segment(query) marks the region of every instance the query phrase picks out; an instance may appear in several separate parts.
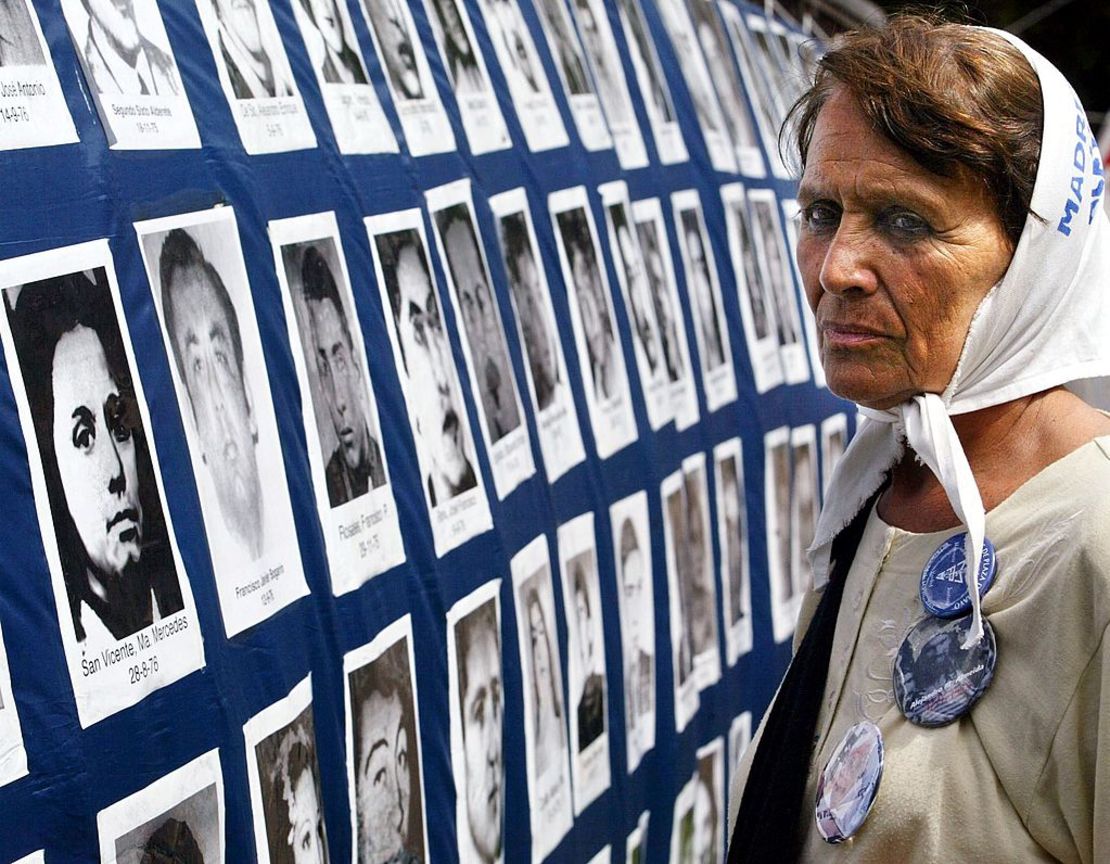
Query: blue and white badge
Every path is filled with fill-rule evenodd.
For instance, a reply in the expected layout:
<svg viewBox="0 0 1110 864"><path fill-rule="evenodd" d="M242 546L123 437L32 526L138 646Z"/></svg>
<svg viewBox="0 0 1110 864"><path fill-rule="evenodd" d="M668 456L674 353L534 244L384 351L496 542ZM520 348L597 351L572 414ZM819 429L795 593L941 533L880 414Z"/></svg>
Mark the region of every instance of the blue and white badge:
<svg viewBox="0 0 1110 864"><path fill-rule="evenodd" d="M926 727L936 727L949 724L968 712L987 690L993 679L997 658L997 643L989 620L983 619L984 637L966 650L961 647L970 630L972 618L967 616L953 621L931 617L924 619L912 628L903 641L894 660L893 671L894 697L903 715L914 724Z"/></svg>
<svg viewBox="0 0 1110 864"><path fill-rule="evenodd" d="M965 614L972 609L971 598L966 586L966 576L965 533L959 533L945 540L931 556L923 569L920 586L920 597L926 609L930 614L943 618L955 618ZM985 537L977 581L980 598L986 593L993 582L996 570L996 552L989 539Z"/></svg>
<svg viewBox="0 0 1110 864"><path fill-rule="evenodd" d="M881 732L875 724L865 721L850 727L831 755L818 780L815 814L818 829L824 841L835 844L843 842L854 835L865 821L876 798L884 767L884 746Z"/></svg>

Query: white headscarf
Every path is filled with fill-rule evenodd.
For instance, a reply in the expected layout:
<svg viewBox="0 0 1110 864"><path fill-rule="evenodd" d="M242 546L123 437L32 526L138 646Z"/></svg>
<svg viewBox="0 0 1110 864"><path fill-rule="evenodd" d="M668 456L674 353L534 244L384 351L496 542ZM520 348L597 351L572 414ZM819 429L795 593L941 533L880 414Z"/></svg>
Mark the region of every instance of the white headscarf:
<svg viewBox="0 0 1110 864"><path fill-rule="evenodd" d="M862 508L909 446L940 480L955 513L967 530L967 582L975 616L967 642L977 641L983 632L976 578L983 545L985 515L981 497L950 416L1002 404L1074 380L1110 374L1110 224L1103 206L1104 176L1098 145L1074 90L1052 64L1014 35L994 30L1019 49L1038 73L1045 115L1041 152L1029 215L1005 276L984 297L972 320L956 371L942 394L920 394L888 411L861 410L866 418L833 473L810 551L817 588L828 581L832 540Z"/></svg>

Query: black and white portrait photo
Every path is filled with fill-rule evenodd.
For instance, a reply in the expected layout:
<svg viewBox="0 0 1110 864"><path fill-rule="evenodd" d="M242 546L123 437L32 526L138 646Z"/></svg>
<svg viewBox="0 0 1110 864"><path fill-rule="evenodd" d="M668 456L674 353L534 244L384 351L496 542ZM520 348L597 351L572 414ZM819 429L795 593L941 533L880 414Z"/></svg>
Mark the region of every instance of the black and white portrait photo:
<svg viewBox="0 0 1110 864"><path fill-rule="evenodd" d="M67 657L83 726L138 701L144 695L204 665L200 637L188 583L168 514L144 396L135 369L106 244L93 243L8 261L0 271L3 293L5 346L17 396L35 484L36 502ZM108 664L100 655L122 646L126 656L137 656L146 636L154 630L177 636L169 652L156 652L155 673L141 687L128 686L125 664Z"/></svg>
<svg viewBox="0 0 1110 864"><path fill-rule="evenodd" d="M537 245L525 190L517 188L490 198L490 206L495 214L500 250L516 324L516 333L524 354L526 376L536 417L539 440L548 479L551 483L584 458L584 449L568 377L564 355L542 258Z"/></svg>
<svg viewBox="0 0 1110 864"><path fill-rule="evenodd" d="M658 54L644 15L640 0L618 0L618 9L633 68L655 141L660 160L664 164L672 164L687 161L688 153L675 112L671 92L659 60Z"/></svg>
<svg viewBox="0 0 1110 864"><path fill-rule="evenodd" d="M325 534L333 589L338 594L355 589L369 578L404 561L405 555L382 440L381 426L363 340L334 213L323 213L270 222L269 229L301 391L306 435L321 524Z"/></svg>
<svg viewBox="0 0 1110 864"><path fill-rule="evenodd" d="M714 447L717 524L719 541L720 571L723 596L727 663L734 664L740 655L751 650L753 635L751 612L747 517L741 439L737 436Z"/></svg>
<svg viewBox="0 0 1110 864"><path fill-rule="evenodd" d="M100 840L100 861L104 864L162 864L169 861L178 864L224 864L224 793L218 751L213 750L155 781L143 789L101 811L97 818Z"/></svg>
<svg viewBox="0 0 1110 864"><path fill-rule="evenodd" d="M503 756L504 693L498 594L500 580L493 580L458 602L448 614L448 653L450 674L451 746L456 795L456 818L460 864L496 864L503 859L505 784Z"/></svg>
<svg viewBox="0 0 1110 864"><path fill-rule="evenodd" d="M687 518L686 493L684 473L681 468L664 478L660 485L670 628L671 659L673 676L674 708L676 731L682 732L699 707L699 689L695 674L695 654L691 621L694 604L692 586L685 584L684 577L690 572L683 549L687 536Z"/></svg>
<svg viewBox="0 0 1110 864"><path fill-rule="evenodd" d="M632 213L643 259L660 341L662 356L670 386L671 407L677 430L686 429L698 420L699 412L695 379L695 369L691 363L686 335L685 318L680 300L664 214L658 197L632 201Z"/></svg>
<svg viewBox="0 0 1110 864"><path fill-rule="evenodd" d="M554 849L572 825L573 817L569 763L568 720L563 696L560 651L555 619L555 603L547 538L542 533L512 558L511 566L520 656L520 668L524 691L524 718L526 761L531 819L533 860L541 860Z"/></svg>
<svg viewBox="0 0 1110 864"><path fill-rule="evenodd" d="M848 441L847 426L847 415L843 413L838 413L824 419L820 424L821 444L821 482L822 500L828 488L837 464L846 450Z"/></svg>
<svg viewBox="0 0 1110 864"><path fill-rule="evenodd" d="M479 0L478 4L483 14L488 34L504 76L529 149L534 152L567 146L569 140L533 39L516 0Z"/></svg>
<svg viewBox="0 0 1110 864"><path fill-rule="evenodd" d="M734 400L737 392L732 363L728 327L723 307L720 284L714 254L706 228L697 191L693 189L672 193L677 234L684 264L686 283L699 353L708 409L712 411Z"/></svg>
<svg viewBox="0 0 1110 864"><path fill-rule="evenodd" d="M615 560L623 662L625 728L628 772L634 772L646 752L655 746L656 676L653 580L650 527L647 496L643 490L611 505L610 512Z"/></svg>
<svg viewBox="0 0 1110 864"><path fill-rule="evenodd" d="M411 625L408 615L388 626L370 643L344 656L347 685L348 782L352 807L352 832L355 848L354 864L420 864L425 861L427 848L417 702L412 671Z"/></svg>
<svg viewBox="0 0 1110 864"><path fill-rule="evenodd" d="M329 858L320 772L318 762L311 697L311 678L307 677L295 686L290 694L251 718L244 726L250 792L256 847L260 864L328 864Z"/></svg>
<svg viewBox="0 0 1110 864"><path fill-rule="evenodd" d="M790 498L791 516L791 545L790 570L794 593L803 594L812 584L812 572L806 552L814 538L820 506L815 426L810 424L796 428L791 431L792 469Z"/></svg>
<svg viewBox="0 0 1110 864"><path fill-rule="evenodd" d="M267 374L234 212L224 207L136 224L152 294L159 314L197 484L227 635L242 631L307 593L293 519ZM263 477L268 478L263 496Z"/></svg>
<svg viewBox="0 0 1110 864"><path fill-rule="evenodd" d="M93 97L113 149L136 149L196 148L200 146L198 132L161 16L155 0L63 0L62 9ZM149 116L156 107L157 122L136 122L135 115Z"/></svg>
<svg viewBox="0 0 1110 864"><path fill-rule="evenodd" d="M724 790L723 739L718 738L697 751L697 766L694 777L693 808L693 864L724 864L724 838L727 816L724 806Z"/></svg>
<svg viewBox="0 0 1110 864"><path fill-rule="evenodd" d="M674 418L669 374L663 352L661 336L647 267L631 217L626 186L622 180L600 185L599 190L604 207L607 235L619 287L631 328L633 349L650 425L655 431Z"/></svg>
<svg viewBox="0 0 1110 864"><path fill-rule="evenodd" d="M28 0L0 0L0 67L31 66L46 65L46 59Z"/></svg>
<svg viewBox="0 0 1110 864"><path fill-rule="evenodd" d="M480 408L479 423L490 460L496 494L501 500L535 471L521 403L496 296L475 219L468 181L457 181L426 192L441 259L444 263L455 320L461 325L464 353L472 391L477 395Z"/></svg>
<svg viewBox="0 0 1110 864"><path fill-rule="evenodd" d="M350 19L345 0L297 0L307 19L300 26L307 42L311 40L316 46L314 64L318 77L328 84L368 84L368 79L364 63Z"/></svg>
<svg viewBox="0 0 1110 864"><path fill-rule="evenodd" d="M791 433L789 427L783 426L767 432L764 437L764 459L767 566L767 576L770 592L773 634L776 643L784 641L792 635L802 595L796 591L792 573L792 544L791 540L792 518L791 496L792 472Z"/></svg>
<svg viewBox="0 0 1110 864"><path fill-rule="evenodd" d="M198 10L216 65L221 85L234 118L246 151L251 154L281 152L316 147L316 138L305 112L271 8L267 0L196 0Z"/></svg>
<svg viewBox="0 0 1110 864"><path fill-rule="evenodd" d="M676 564L678 568L680 591L684 588L687 594L684 610L694 658L694 670L699 690L715 682L720 676L718 637L718 609L716 585L713 571L712 546L704 453L698 453L683 460L685 520L685 539L676 550Z"/></svg>
<svg viewBox="0 0 1110 864"><path fill-rule="evenodd" d="M553 193L548 197L570 308L579 362L583 377L592 426L599 454L604 459L636 440L638 434L632 410L630 388L607 279L585 187L574 187Z"/></svg>
<svg viewBox="0 0 1110 864"><path fill-rule="evenodd" d="M570 694L572 781L576 814L580 813L610 785L608 718L608 691L606 678L604 634L593 514L587 512L561 525L558 530L558 540L562 586L567 613L568 648L568 690Z"/></svg>
<svg viewBox="0 0 1110 864"><path fill-rule="evenodd" d="M491 521L476 458L474 442L431 268L419 210L367 218L389 332L416 448L424 493L432 521L436 548L438 555L490 527ZM460 496L467 496L467 509L452 517L449 503Z"/></svg>

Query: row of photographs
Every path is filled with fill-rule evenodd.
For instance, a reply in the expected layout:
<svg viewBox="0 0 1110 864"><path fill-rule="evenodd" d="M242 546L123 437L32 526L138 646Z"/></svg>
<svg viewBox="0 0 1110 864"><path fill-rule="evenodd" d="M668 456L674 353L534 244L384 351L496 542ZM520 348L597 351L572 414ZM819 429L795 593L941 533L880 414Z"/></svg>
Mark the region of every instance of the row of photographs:
<svg viewBox="0 0 1110 864"><path fill-rule="evenodd" d="M785 177L774 135L788 99L813 63L816 48L802 36L757 13L744 14L728 0L666 0L657 7L683 73L715 169L766 177L761 141L776 175ZM156 0L62 0L61 7L89 89L113 149L172 149L201 146L189 98ZM196 0L199 23L212 54L220 84L246 152L254 154L315 148L315 135L268 0ZM539 21L582 145L591 150L614 148L625 170L649 164L622 58L603 0L534 0ZM295 0L291 6L340 153L395 153L400 149L372 81L348 0ZM0 149L71 143L78 139L31 0L0 0ZM409 151L416 156L455 150L457 144L408 0L358 1ZM478 29L462 0L411 0L423 6L472 152L479 154L511 147L510 137L480 43ZM533 36L517 0L481 0L478 7L530 151L564 147L570 142ZM670 88L640 0L620 0L617 10L628 56L662 164L688 159Z"/></svg>
<svg viewBox="0 0 1110 864"><path fill-rule="evenodd" d="M260 864L322 864L329 860L323 789L347 788L354 864L426 861L428 846L422 751L411 620L407 615L382 630L371 642L344 655L346 783L325 782L317 759L310 674L281 699L250 718L243 726L255 848ZM575 818L610 785L607 682L593 514L587 513L559 527L558 568L567 607L569 701L564 699L548 538L542 534L513 557L510 566L521 676L533 863L543 861L570 831ZM464 864L495 864L503 860L505 824L504 673L500 579L493 579L456 603L447 614L450 746L459 860ZM213 749L97 814L102 863L155 861L224 862L226 836L220 754ZM628 768L634 772L643 753L654 746L656 682L652 622L647 499L643 491L615 504L609 512L616 552ZM723 861L725 799L723 739L698 749L695 771L676 797L670 861ZM738 716L729 735L729 766L735 766L751 735L751 715ZM646 846L646 815L628 840L628 861ZM683 547L668 518L668 561ZM718 461L718 473L736 469L736 452ZM679 472L680 484L698 473Z"/></svg>
<svg viewBox="0 0 1110 864"><path fill-rule="evenodd" d="M93 724L204 665L200 629L166 502L165 488L108 242L101 240L0 262L0 330L32 470L34 497L81 725ZM448 290L438 289L420 208L366 218L374 274L354 274L364 304L376 280L437 556L494 527L471 421L462 395L464 377L477 405L477 425L499 501L537 471L505 322L514 320L543 465L552 484L586 455L542 257L524 189L503 193L490 200L512 309L502 317L467 181L431 189L426 200ZM136 223L135 230L162 336L196 485L225 633L232 638L309 593L296 537L270 384L234 211L225 207ZM701 363L692 365L661 205L657 199L629 203L623 183L603 185L601 195L622 305L610 287L587 192L582 186L551 194L549 207L572 330L593 437L603 460L639 438L615 308L624 305L650 425L687 427L698 419L697 378L711 412L736 398L737 388L717 272L696 191L675 192L673 202ZM313 488L335 595L347 593L406 560L394 493L391 455L384 451L376 389L387 370L370 366L335 215L324 213L270 222L269 231L300 394ZM775 228L762 247L778 246L782 280L774 283L796 313L793 284L783 258L777 203L752 189L751 211L773 213ZM455 365L442 303L445 293L459 328L465 375ZM763 305L768 340L776 303L768 299ZM759 269L773 258L758 253Z"/></svg>
<svg viewBox="0 0 1110 864"><path fill-rule="evenodd" d="M656 742L660 688L672 687L676 732L683 732L699 709L700 692L720 680L722 663L718 620L724 620L725 663L731 667L754 646L742 441L737 437L715 446L712 456L717 524L711 529L706 454L693 454L660 485L661 513L653 520L645 490L612 504L605 527L589 511L558 527L554 560L543 533L514 555L509 565L516 624L522 697L533 860L542 861L561 841L578 815L611 786L608 653L618 652L626 770L632 775ZM347 777L356 862L424 861L427 848L411 621L407 615L344 657ZM460 861L490 864L499 860L503 842L503 638L500 579L493 579L456 603L446 614L451 749ZM287 696L244 725L256 838L261 862L327 861L313 730L310 675ZM765 436L767 574L774 642L788 639L809 577L803 553L811 541L819 506L817 428L809 425L774 429ZM204 861L222 861L220 760L213 752L99 815L103 861L138 861L152 838L200 844ZM694 834L676 815L672 860L684 862L688 844L721 846L723 777L719 747L699 756L699 770L678 799L687 815L707 806L703 794L713 790L712 827L707 834L700 816ZM28 772L6 660L0 650L0 781L9 782ZM838 413L820 424L820 471L826 484L847 442L847 416ZM613 572L620 642L606 645L600 578ZM667 584L669 637L656 639L655 574ZM564 690L554 578L559 578L567 636ZM669 646L674 680L667 686L656 676L659 645ZM611 532L613 570L599 563L597 531ZM653 563L651 538L658 535L661 517L665 564ZM297 851L319 847L324 858L302 858ZM160 664L149 651L139 666ZM187 583L178 583L190 606ZM190 649L179 639L174 652Z"/></svg>

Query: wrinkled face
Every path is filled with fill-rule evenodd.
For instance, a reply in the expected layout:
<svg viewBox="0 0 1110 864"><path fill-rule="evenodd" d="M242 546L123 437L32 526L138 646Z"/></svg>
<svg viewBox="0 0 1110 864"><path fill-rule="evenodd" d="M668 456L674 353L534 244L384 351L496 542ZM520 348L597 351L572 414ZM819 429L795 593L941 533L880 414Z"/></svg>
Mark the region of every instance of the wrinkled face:
<svg viewBox="0 0 1110 864"><path fill-rule="evenodd" d="M476 848L484 861L492 862L500 855L502 839L503 779L502 756L502 689L501 666L495 634L488 630L481 630L465 654L467 690L462 699L463 710L462 725L464 741L466 776L466 804L469 828Z"/></svg>
<svg viewBox="0 0 1110 864"><path fill-rule="evenodd" d="M369 455L369 427L364 407L363 382L360 368L352 350L348 331L333 300L309 300L307 305L311 323L317 370L336 436L348 468L355 470L365 463Z"/></svg>
<svg viewBox="0 0 1110 864"><path fill-rule="evenodd" d="M261 38L254 0L215 0L217 14L224 26L236 37L241 41L246 50L253 54L259 54L263 53Z"/></svg>
<svg viewBox="0 0 1110 864"><path fill-rule="evenodd" d="M413 244L400 251L397 267L400 300L397 333L404 354L410 386L405 391L415 414L416 433L424 443L433 483L438 486L458 486L467 470L462 424L464 420L453 383L450 351L444 331L433 287L420 261L420 253Z"/></svg>
<svg viewBox="0 0 1110 864"><path fill-rule="evenodd" d="M140 44L133 6L133 0L88 0L87 4L90 17L102 28L121 55L129 58L137 53Z"/></svg>
<svg viewBox="0 0 1110 864"><path fill-rule="evenodd" d="M318 797L315 783L310 770L304 770L293 783L293 796L289 803L290 839L294 864L326 864L327 860L325 832L322 811Z"/></svg>
<svg viewBox="0 0 1110 864"><path fill-rule="evenodd" d="M331 51L337 53L341 52L344 46L343 26L336 0L309 0L316 25L324 41Z"/></svg>
<svg viewBox="0 0 1110 864"><path fill-rule="evenodd" d="M174 330L171 337L184 372L184 382L191 406L203 460L207 466L225 522L243 540L253 547L257 544L260 526L254 523L258 513L260 484L255 449L257 434L247 388L236 352L230 324L207 273L199 268L177 269L171 276L173 282Z"/></svg>
<svg viewBox="0 0 1110 864"><path fill-rule="evenodd" d="M367 7L370 11L391 81L406 99L422 99L423 93L412 40L403 6L404 0L371 0Z"/></svg>
<svg viewBox="0 0 1110 864"><path fill-rule="evenodd" d="M126 405L111 374L99 337L93 330L80 325L61 337L55 347L52 367L53 409L53 447L68 509L89 561L103 573L119 575L127 564L139 561L142 548L142 512L139 498L135 442Z"/></svg>
<svg viewBox="0 0 1110 864"><path fill-rule="evenodd" d="M983 182L963 173L948 179L932 174L876 131L847 91L838 88L818 115L799 192L802 213L798 245L798 259L808 300L816 315L821 356L831 391L872 408L886 409L922 392L942 393L954 373L974 313L986 293L1004 275L1013 250Z"/></svg>
<svg viewBox="0 0 1110 864"><path fill-rule="evenodd" d="M356 791L358 809L360 861L369 864L385 864L402 849L407 835L411 781L409 771L409 748L400 699L396 693L386 698L376 691L363 704Z"/></svg>
<svg viewBox="0 0 1110 864"><path fill-rule="evenodd" d="M539 276L533 255L529 252L517 258L516 266L518 277L512 284L513 291L524 341L537 389L541 389L539 379L552 383L556 380L556 362L551 333L548 329Z"/></svg>

